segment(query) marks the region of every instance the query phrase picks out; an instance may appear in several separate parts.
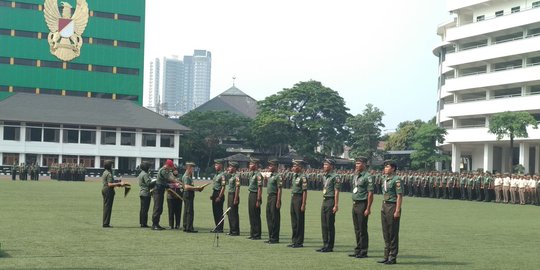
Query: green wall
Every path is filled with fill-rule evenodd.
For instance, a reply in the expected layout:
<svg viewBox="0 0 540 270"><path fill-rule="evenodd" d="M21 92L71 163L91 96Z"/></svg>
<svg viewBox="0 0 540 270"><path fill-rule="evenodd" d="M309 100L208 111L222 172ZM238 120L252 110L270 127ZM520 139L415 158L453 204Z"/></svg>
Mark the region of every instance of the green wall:
<svg viewBox="0 0 540 270"><path fill-rule="evenodd" d="M141 16L141 22L136 22L95 17L90 17L83 36L97 38L141 43L139 48L131 48L92 44L83 44L80 56L70 62L77 63L139 69L138 75L131 75L73 70L66 70L54 68L0 64L0 85L37 88L59 89L105 93L112 93L138 96L138 103L142 105L144 66L144 36L145 0L87 0L90 11L106 12L137 16ZM0 35L0 57L8 57L55 61L60 61L50 53L47 38L49 31L45 22L44 13L38 10L33 10L0 6L0 28L20 30L45 33L41 39ZM16 0L15 2L39 4L43 5L45 0ZM63 0L75 7L76 0ZM4 98L6 94L1 94L0 99Z"/></svg>

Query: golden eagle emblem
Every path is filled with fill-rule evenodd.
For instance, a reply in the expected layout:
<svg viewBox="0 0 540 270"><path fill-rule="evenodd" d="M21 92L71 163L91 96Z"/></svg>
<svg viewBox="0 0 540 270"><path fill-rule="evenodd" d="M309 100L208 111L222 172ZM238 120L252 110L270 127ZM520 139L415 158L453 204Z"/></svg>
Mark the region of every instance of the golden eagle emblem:
<svg viewBox="0 0 540 270"><path fill-rule="evenodd" d="M86 0L77 0L75 12L72 17L72 6L66 2L61 2L62 8L62 15L60 12L57 0L45 0L44 9L44 16L48 27L51 31L48 36L48 42L50 46L50 52L62 61L70 61L80 55L80 50L83 44L82 35L88 23L89 13L88 5Z"/></svg>

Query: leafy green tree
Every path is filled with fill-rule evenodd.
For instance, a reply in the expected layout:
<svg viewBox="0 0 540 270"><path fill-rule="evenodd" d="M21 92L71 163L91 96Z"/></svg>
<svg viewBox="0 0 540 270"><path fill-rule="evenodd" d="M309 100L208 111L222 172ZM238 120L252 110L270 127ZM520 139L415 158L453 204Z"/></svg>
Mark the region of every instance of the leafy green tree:
<svg viewBox="0 0 540 270"><path fill-rule="evenodd" d="M243 117L233 113L225 111L209 111L203 112L191 111L180 118L179 123L191 129L191 132L180 139L180 155L186 160L191 160L196 162L203 170L210 166L215 157L221 157L225 155L225 150L221 144L224 140L234 139L235 140L243 140L248 136L249 130L248 129L251 119Z"/></svg>
<svg viewBox="0 0 540 270"><path fill-rule="evenodd" d="M347 136L347 132L344 128L345 122L350 115L343 99L336 91L324 86L320 82L311 80L306 82L299 82L291 88L282 90L276 94L270 96L259 102L259 112L251 128L251 132L256 144L261 146L282 145L290 145L301 155L313 158L317 157L317 148L323 155L342 151L343 142ZM335 145L340 145L339 150Z"/></svg>
<svg viewBox="0 0 540 270"><path fill-rule="evenodd" d="M394 150L413 150L412 145L414 136L419 128L421 126L426 123L420 119L413 121L405 121L400 123L397 128L395 133L392 133L389 137L385 145L385 151Z"/></svg>
<svg viewBox="0 0 540 270"><path fill-rule="evenodd" d="M375 107L371 104L366 104L366 107L362 113L347 119L346 125L350 133L348 140L348 144L351 148L350 153L350 157L354 158L360 156L364 156L371 160L377 152L377 147L381 137L382 130L380 129L386 127L382 122L382 117L384 116L384 112Z"/></svg>
<svg viewBox="0 0 540 270"><path fill-rule="evenodd" d="M427 169L434 169L435 162L449 159L448 157L441 154L436 144L444 142L444 138L447 132L444 128L437 126L434 120L428 122L421 125L413 136L413 140L412 147L414 151L411 155L411 164L413 168L420 169L420 168Z"/></svg>
<svg viewBox="0 0 540 270"><path fill-rule="evenodd" d="M513 153L514 138L527 138L528 136L527 127L531 125L534 129L538 129L538 124L534 117L530 113L526 112L515 112L505 111L507 112L498 113L491 116L489 120L489 128L488 132L492 134L496 135L497 140L501 140L502 138L507 137L510 139L510 153ZM512 154L510 154L510 157L508 161L508 168L513 168L513 163Z"/></svg>

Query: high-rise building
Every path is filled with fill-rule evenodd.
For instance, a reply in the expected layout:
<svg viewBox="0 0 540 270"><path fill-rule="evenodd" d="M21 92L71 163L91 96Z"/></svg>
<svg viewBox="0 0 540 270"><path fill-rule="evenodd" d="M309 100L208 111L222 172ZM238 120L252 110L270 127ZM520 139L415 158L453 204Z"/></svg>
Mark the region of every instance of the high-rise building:
<svg viewBox="0 0 540 270"><path fill-rule="evenodd" d="M160 92L160 83L161 67L159 58L155 58L155 60L150 62L149 73L149 81L148 90L146 94L146 98L144 106L156 112L160 110L159 106L160 102L159 98Z"/></svg>
<svg viewBox="0 0 540 270"><path fill-rule="evenodd" d="M176 56L163 58L160 87L161 85L161 90L159 98L160 102L157 107L162 109L157 112L171 116L180 116L207 102L210 98L211 66L211 52L204 50L195 50L193 56L184 56L182 61ZM152 81L155 86L155 78L159 77L150 72L150 83L148 93L151 93ZM151 69L156 69L155 60L151 65Z"/></svg>
<svg viewBox="0 0 540 270"><path fill-rule="evenodd" d="M145 9L145 0L115 1L80 1L68 0L61 2L54 0L18 0L12 1L0 0L0 99L15 93L49 94L133 100L142 105L143 85Z"/></svg>
<svg viewBox="0 0 540 270"><path fill-rule="evenodd" d="M452 156L451 169L456 172L461 169L509 172L508 163L509 158L524 166L526 173L538 173L540 169L540 130L528 129L529 138L516 138L516 148L509 151L509 138L498 141L495 135L488 133L489 119L493 114L506 111L530 112L538 121L540 117L540 1L498 0L476 0L472 1L454 0L447 0L449 10L455 18L438 26L437 32L443 41L434 49L434 53L439 59L439 77L437 121L439 125L447 129L448 133L442 146L445 151L450 152Z"/></svg>

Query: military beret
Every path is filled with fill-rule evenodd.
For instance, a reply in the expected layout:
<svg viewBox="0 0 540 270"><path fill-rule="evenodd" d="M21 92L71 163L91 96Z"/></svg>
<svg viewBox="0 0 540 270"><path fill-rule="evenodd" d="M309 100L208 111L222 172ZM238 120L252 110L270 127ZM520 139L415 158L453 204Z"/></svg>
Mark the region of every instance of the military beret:
<svg viewBox="0 0 540 270"><path fill-rule="evenodd" d="M384 166L390 165L391 167L395 168L397 167L397 163L393 160L385 160L384 162Z"/></svg>
<svg viewBox="0 0 540 270"><path fill-rule="evenodd" d="M234 161L230 161L229 164L229 166L237 168L239 167L239 163Z"/></svg>
<svg viewBox="0 0 540 270"><path fill-rule="evenodd" d="M259 159L255 158L250 158L250 161L248 162L253 163L258 163L261 161Z"/></svg>
<svg viewBox="0 0 540 270"><path fill-rule="evenodd" d="M221 159L215 159L214 162L216 164L223 164L223 160Z"/></svg>
<svg viewBox="0 0 540 270"><path fill-rule="evenodd" d="M360 162L367 163L368 159L367 158L363 156L358 156L360 157L355 158L355 162Z"/></svg>
<svg viewBox="0 0 540 270"><path fill-rule="evenodd" d="M186 162L186 166L195 166L197 165L193 162Z"/></svg>
<svg viewBox="0 0 540 270"><path fill-rule="evenodd" d="M278 165L279 163L280 162L276 159L272 159L268 161L268 163L274 165Z"/></svg>
<svg viewBox="0 0 540 270"><path fill-rule="evenodd" d="M335 166L335 160L330 158L326 158L328 159L324 159L323 163L327 163L333 166L334 164Z"/></svg>
<svg viewBox="0 0 540 270"><path fill-rule="evenodd" d="M302 160L294 160L292 161L293 165L302 166L304 166L305 162Z"/></svg>

